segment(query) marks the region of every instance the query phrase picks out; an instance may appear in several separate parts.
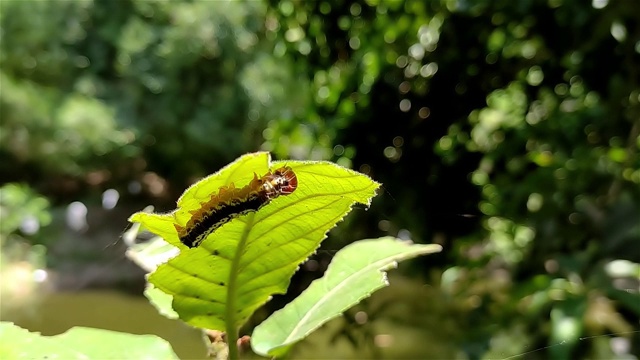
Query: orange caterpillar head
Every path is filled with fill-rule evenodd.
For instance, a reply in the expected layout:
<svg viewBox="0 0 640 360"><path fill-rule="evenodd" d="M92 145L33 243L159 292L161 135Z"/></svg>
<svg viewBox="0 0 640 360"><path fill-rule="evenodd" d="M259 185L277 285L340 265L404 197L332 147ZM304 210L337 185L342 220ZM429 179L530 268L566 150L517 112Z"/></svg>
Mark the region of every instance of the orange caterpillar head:
<svg viewBox="0 0 640 360"><path fill-rule="evenodd" d="M268 197L272 198L279 195L288 195L294 192L298 185L297 176L290 167L286 166L277 169L272 173L270 173L263 178L265 181L263 186L267 192Z"/></svg>

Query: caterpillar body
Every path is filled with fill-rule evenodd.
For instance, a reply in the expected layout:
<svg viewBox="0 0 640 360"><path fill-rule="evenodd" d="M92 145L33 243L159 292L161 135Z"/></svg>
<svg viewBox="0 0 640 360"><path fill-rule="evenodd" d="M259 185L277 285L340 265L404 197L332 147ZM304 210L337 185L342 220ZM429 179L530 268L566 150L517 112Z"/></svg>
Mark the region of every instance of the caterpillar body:
<svg viewBox="0 0 640 360"><path fill-rule="evenodd" d="M297 187L297 176L290 167L286 166L269 172L260 178L254 172L254 177L250 183L242 188L238 188L232 183L228 186L221 187L217 194L213 194L209 200L201 204L199 208L190 212L192 216L184 227L175 223L175 228L182 243L191 248L196 247L213 232L221 226L235 218L258 210L280 195L288 195L294 192Z"/></svg>

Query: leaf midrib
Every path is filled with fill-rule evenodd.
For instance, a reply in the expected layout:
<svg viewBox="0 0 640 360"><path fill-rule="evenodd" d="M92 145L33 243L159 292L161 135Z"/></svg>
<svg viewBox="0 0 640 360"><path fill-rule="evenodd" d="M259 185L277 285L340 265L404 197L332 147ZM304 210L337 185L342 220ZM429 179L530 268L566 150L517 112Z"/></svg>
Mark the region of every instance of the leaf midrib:
<svg viewBox="0 0 640 360"><path fill-rule="evenodd" d="M251 213L247 215L247 222L245 228L244 228L234 256L231 265L229 277L227 296L227 302L225 320L227 334L235 333L237 330L236 328L235 309L237 301L236 294L239 287L236 283L238 279L241 254L243 254L249 235L253 226L253 221L256 213Z"/></svg>

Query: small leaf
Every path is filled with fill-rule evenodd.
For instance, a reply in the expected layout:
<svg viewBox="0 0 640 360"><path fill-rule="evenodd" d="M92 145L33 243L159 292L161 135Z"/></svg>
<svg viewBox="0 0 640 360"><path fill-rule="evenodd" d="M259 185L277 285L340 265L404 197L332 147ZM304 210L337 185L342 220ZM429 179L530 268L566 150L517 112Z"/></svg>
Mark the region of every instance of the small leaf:
<svg viewBox="0 0 640 360"><path fill-rule="evenodd" d="M328 162L313 162L291 161L270 163L268 153L258 153L243 156L219 172L208 177L189 188L178 202L179 208L169 214L135 213L129 221L140 222L147 229L162 237L170 244L180 249L180 254L157 268L148 279L156 288L173 297L172 307L185 322L197 327L226 331L227 325L239 328L256 309L267 301L271 295L286 292L291 277L301 263L315 251L330 229L343 219L355 203L368 204L380 185L364 175ZM285 165L292 168L298 178L298 187L292 194L278 197L257 211L233 219L208 236L198 247L188 248L180 242L174 225L188 223L190 212L197 209L223 186L228 186L233 182L236 187L245 186L256 174L263 175L268 171Z"/></svg>
<svg viewBox="0 0 640 360"><path fill-rule="evenodd" d="M81 327L75 327L62 334L54 336L43 336L38 333L33 333L8 322L0 322L0 359L126 359L141 359L145 358L162 359L178 359L168 342L154 335L136 335L106 330Z"/></svg>
<svg viewBox="0 0 640 360"><path fill-rule="evenodd" d="M440 245L416 245L388 237L386 238L359 241L348 246L338 252L329 266L324 276L311 284L300 296L267 319L254 330L252 337L252 347L255 352L264 356L280 356L292 345L328 321L338 316L370 295L375 291L388 285L386 271L396 266L397 262L417 256L441 251Z"/></svg>
<svg viewBox="0 0 640 360"><path fill-rule="evenodd" d="M160 236L154 236L150 239L139 244L135 241L140 237L141 223L134 223L123 235L124 242L128 247L125 255L140 267L148 272L153 272L161 264L165 263L170 259L178 255L179 249L167 243ZM178 314L172 308L173 297L156 288L152 284L147 283L144 294L153 306L158 310L160 314L170 319L178 319ZM151 211L150 207L142 211L146 213Z"/></svg>
<svg viewBox="0 0 640 360"><path fill-rule="evenodd" d="M173 310L172 305L173 297L154 287L151 283L147 283L147 285L144 291L145 296L150 302L158 311L162 315L170 319L176 319L180 316Z"/></svg>
<svg viewBox="0 0 640 360"><path fill-rule="evenodd" d="M129 259L148 272L153 272L161 264L165 263L170 259L178 255L179 251L176 247L171 245L166 242L159 236L155 236L146 242L131 244L125 254ZM135 226L140 224L134 224Z"/></svg>

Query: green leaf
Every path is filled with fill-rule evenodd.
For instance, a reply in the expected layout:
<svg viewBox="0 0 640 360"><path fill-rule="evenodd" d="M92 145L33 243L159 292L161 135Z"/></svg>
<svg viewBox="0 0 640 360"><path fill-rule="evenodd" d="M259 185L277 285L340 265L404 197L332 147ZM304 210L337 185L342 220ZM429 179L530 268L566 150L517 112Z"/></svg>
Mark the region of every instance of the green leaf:
<svg viewBox="0 0 640 360"><path fill-rule="evenodd" d="M276 312L256 328L253 333L251 343L254 351L264 356L279 356L285 353L289 347L328 321L338 316L370 295L375 291L388 285L386 271L396 266L397 262L417 256L441 251L441 245L419 245L389 237L385 238L359 241L348 246L337 253L323 277L315 281L297 298L282 309Z"/></svg>
<svg viewBox="0 0 640 360"><path fill-rule="evenodd" d="M153 272L161 264L166 262L177 255L179 251L176 247L169 244L157 235L147 241L140 243L135 243L135 238L137 235L140 227L140 223L135 223L123 236L123 238L127 244L128 248L125 254L129 259L148 272Z"/></svg>
<svg viewBox="0 0 640 360"><path fill-rule="evenodd" d="M128 247L126 255L129 259L148 272L153 272L161 264L176 256L180 252L177 248L167 243L160 236L155 236L147 241L140 243L136 243L136 240L139 235L141 228L141 223L135 223L121 236ZM170 319L178 319L178 314L171 308L173 297L156 288L152 284L147 283L144 294L153 306L158 310L160 314ZM146 213L151 211L153 207L149 207L142 211Z"/></svg>
<svg viewBox="0 0 640 360"><path fill-rule="evenodd" d="M148 279L156 288L173 297L172 307L184 321L194 326L215 330L236 331L256 309L266 302L271 295L285 293L292 275L305 260L315 251L330 229L343 219L355 203L369 204L379 185L364 175L328 162L283 161L270 163L269 153L255 153L243 156L217 173L206 178L189 188L178 201L178 209L170 214L135 213L129 221L140 222L147 229L162 237L169 243L181 249L180 254L157 268ZM190 211L196 209L222 186L233 182L237 188L246 185L256 173L260 175L284 165L290 166L297 175L298 187L292 194L278 197L259 210L236 218L219 228L195 248L188 248L180 242L174 224L188 222Z"/></svg>
<svg viewBox="0 0 640 360"><path fill-rule="evenodd" d="M172 305L173 297L156 288L152 284L148 283L144 291L145 296L150 302L158 311L162 315L170 319L176 319L180 316L173 310Z"/></svg>
<svg viewBox="0 0 640 360"><path fill-rule="evenodd" d="M85 359L140 359L144 358L161 359L178 359L168 342L154 335L136 335L106 330L81 327L75 327L62 334L54 336L43 336L38 333L33 333L8 322L0 322L0 359Z"/></svg>

